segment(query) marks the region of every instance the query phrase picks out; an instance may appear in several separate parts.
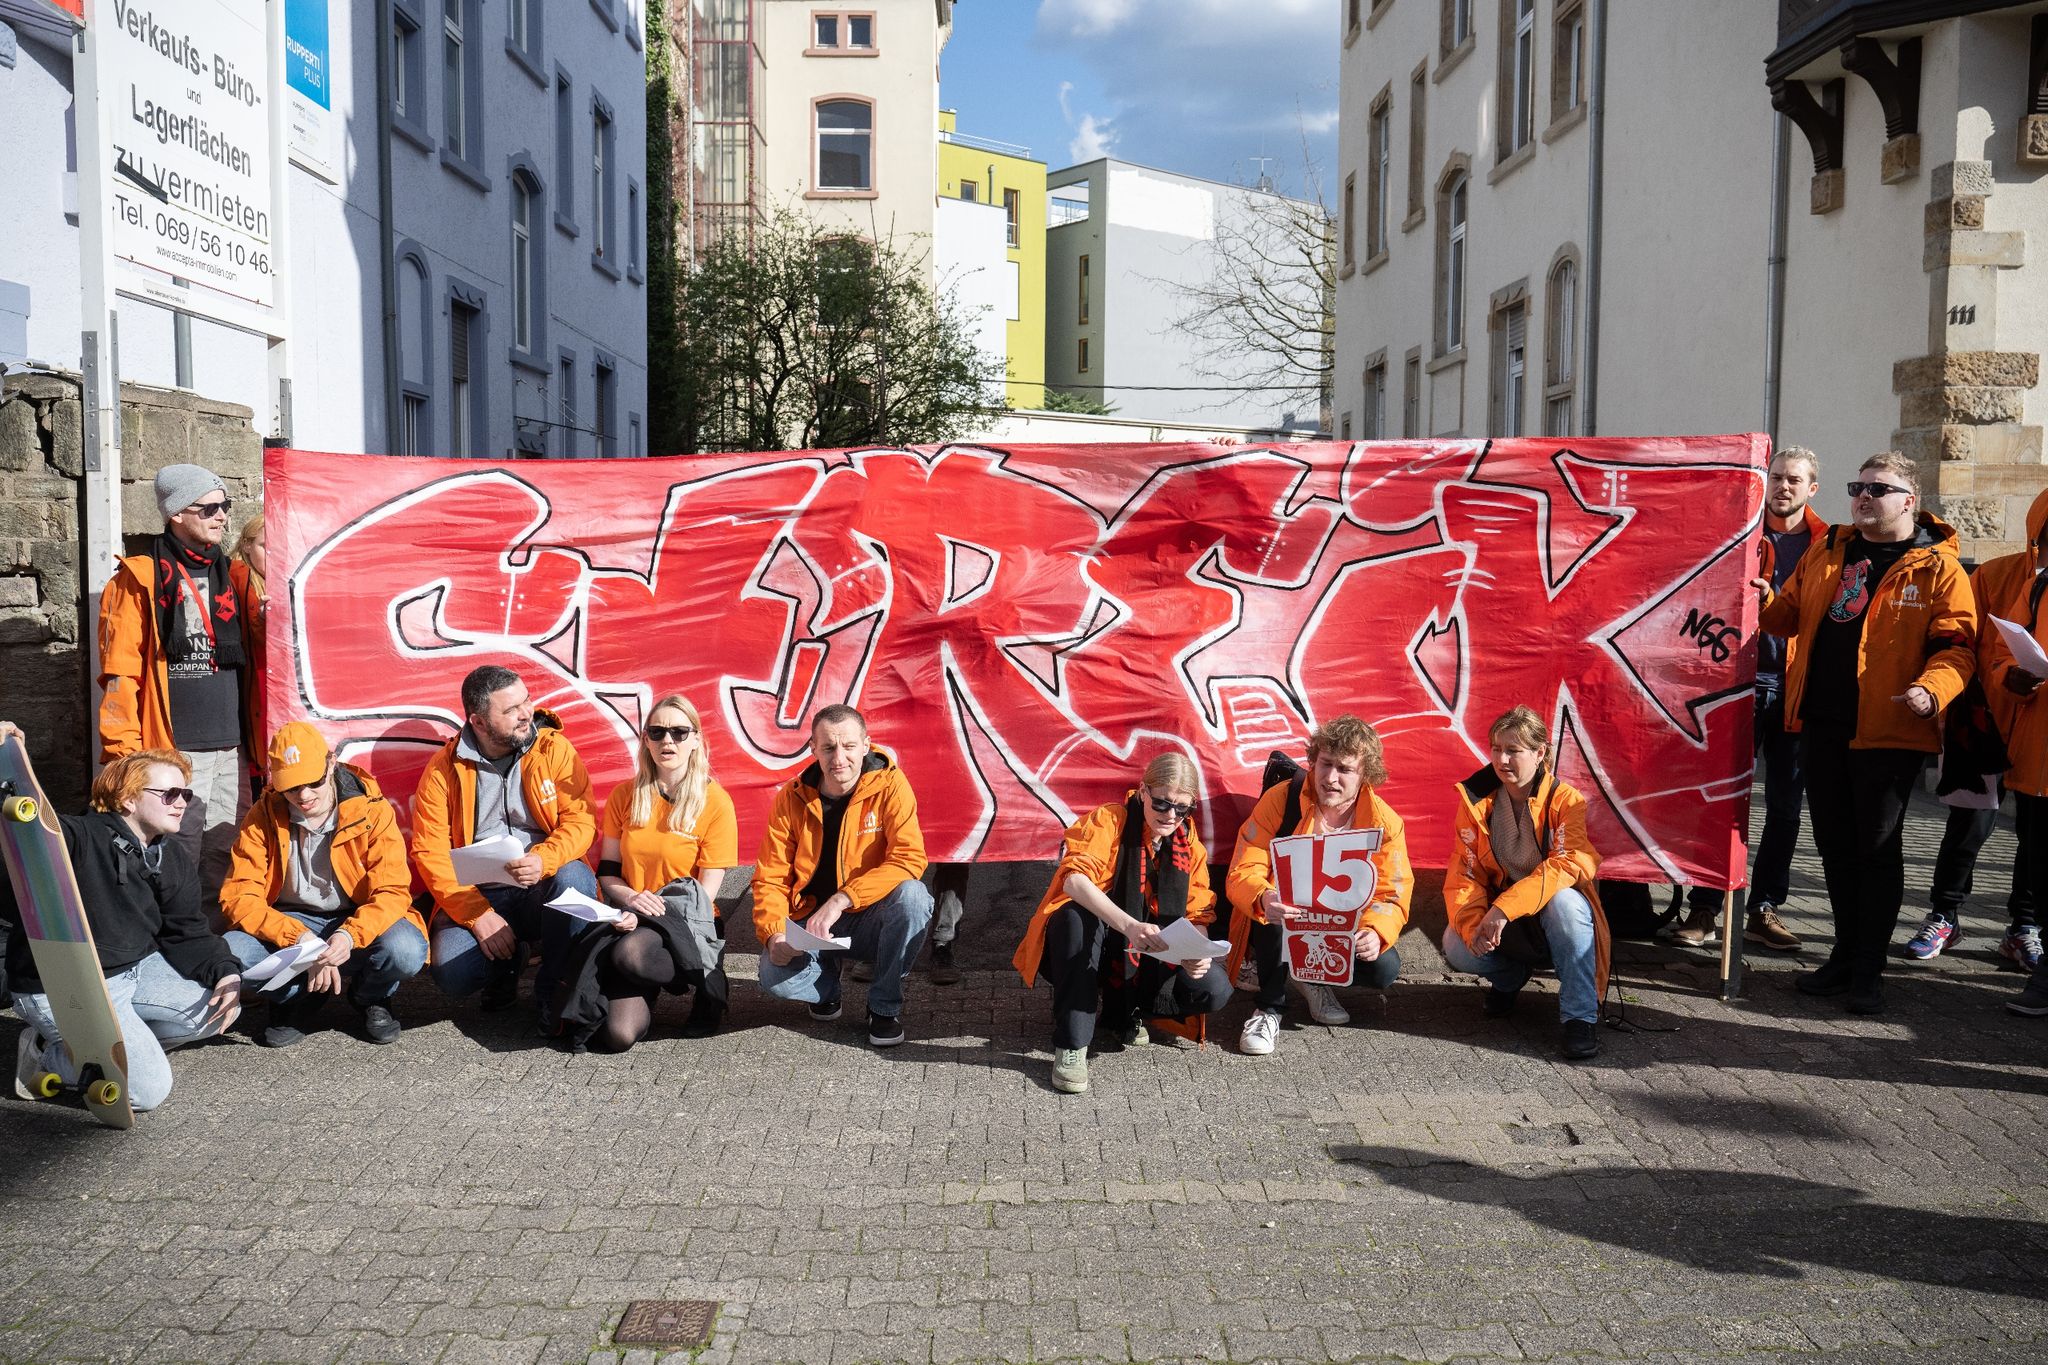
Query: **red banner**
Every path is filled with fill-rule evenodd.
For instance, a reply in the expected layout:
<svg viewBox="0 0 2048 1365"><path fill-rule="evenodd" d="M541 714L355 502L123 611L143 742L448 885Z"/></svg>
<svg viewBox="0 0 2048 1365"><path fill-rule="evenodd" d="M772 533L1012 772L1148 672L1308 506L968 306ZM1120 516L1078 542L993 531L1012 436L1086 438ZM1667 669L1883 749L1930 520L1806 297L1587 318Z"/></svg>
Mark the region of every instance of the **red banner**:
<svg viewBox="0 0 2048 1365"><path fill-rule="evenodd" d="M1589 796L1591 835L1612 876L1740 886L1751 761L1755 549L1767 452L1762 436L1654 440L1435 442L1224 447L1209 445L979 447L510 464L273 452L265 470L270 589L270 721L316 720L402 804L431 751L460 725L459 680L481 662L511 666L568 727L602 793L629 776L641 711L657 695L680 691L701 709L715 774L735 797L748 856L775 786L807 763L808 716L829 701L856 703L914 782L933 859L1049 859L1073 816L1122 793L1153 753L1179 748L1203 771L1199 830L1226 857L1271 749L1300 753L1315 720L1351 710L1378 726L1414 862L1442 867L1450 854L1454 783L1484 764L1486 726L1515 703L1533 705L1557 732L1560 772Z"/></svg>

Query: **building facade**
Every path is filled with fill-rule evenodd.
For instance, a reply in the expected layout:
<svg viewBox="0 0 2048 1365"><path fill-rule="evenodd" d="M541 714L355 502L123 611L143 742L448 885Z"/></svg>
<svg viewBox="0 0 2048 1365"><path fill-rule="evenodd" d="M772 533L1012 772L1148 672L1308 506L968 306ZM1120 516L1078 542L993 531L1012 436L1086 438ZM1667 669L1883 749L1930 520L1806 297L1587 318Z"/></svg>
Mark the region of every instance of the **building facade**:
<svg viewBox="0 0 2048 1365"><path fill-rule="evenodd" d="M1845 520L1844 479L1864 455L1896 447L1924 460L1930 505L1956 520L1970 555L1996 554L2013 543L2025 504L2048 478L2040 461L2038 359L2048 327L2043 274L2024 265L2025 224L2047 221L2038 163L2028 161L2031 110L2044 105L2038 6L1838 0L1736 0L1709 6L1674 0L1346 0L1340 11L1340 195L1336 406L1359 436L1676 435L1760 429L1823 455L1822 511ZM1817 170L1810 185L1799 164L1810 151Z"/></svg>
<svg viewBox="0 0 2048 1365"><path fill-rule="evenodd" d="M1242 269L1229 258L1229 243L1289 230L1287 224L1311 219L1321 233L1321 214L1314 206L1284 199L1265 190L1234 186L1105 158L1049 173L1044 381L1048 388L1100 402L1117 416L1152 423L1311 432L1322 426L1318 396L1311 390L1277 391L1267 363L1244 341L1204 341L1181 324L1202 306L1196 296ZM1306 268L1273 284L1316 329L1297 344L1320 348L1323 284Z"/></svg>
<svg viewBox="0 0 2048 1365"><path fill-rule="evenodd" d="M1005 403L1012 409L1035 409L1043 405L1046 277L1046 165L1020 146L960 133L953 110L939 111L939 247L942 257L955 254L948 246L947 207L974 203L1000 214L998 253L992 258L970 257L964 269L989 272L994 278L1006 370ZM944 268L938 273L941 288L949 284Z"/></svg>
<svg viewBox="0 0 2048 1365"><path fill-rule="evenodd" d="M372 5L327 4L324 59L329 103L325 146L290 163L288 237L279 286L289 299L290 408L267 389L264 339L124 296L118 303L121 376L252 407L260 431L284 430L299 448L495 458L645 454L645 69L642 0L595 0L575 6L531 0L388 0ZM79 350L79 241L70 126L71 43L60 34L22 22L15 67L0 70L9 108L33 111L2 155L10 183L36 189L0 200L0 307L22 303L20 358L75 369Z"/></svg>

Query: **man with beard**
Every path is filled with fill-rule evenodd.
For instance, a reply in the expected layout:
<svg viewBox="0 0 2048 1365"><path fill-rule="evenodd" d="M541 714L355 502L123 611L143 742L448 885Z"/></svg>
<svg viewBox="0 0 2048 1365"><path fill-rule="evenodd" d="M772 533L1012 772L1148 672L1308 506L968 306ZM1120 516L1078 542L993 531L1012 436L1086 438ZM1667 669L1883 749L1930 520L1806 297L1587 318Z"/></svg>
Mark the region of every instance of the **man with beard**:
<svg viewBox="0 0 2048 1365"><path fill-rule="evenodd" d="M192 792L176 836L198 868L202 903L218 925L216 902L241 815L248 802L247 754L253 751L246 721L250 693L262 683L251 666L257 644L247 567L221 551L233 503L218 475L196 464L173 464L157 473L153 489L166 526L146 554L124 558L101 593L99 636L101 701L99 720L101 763L144 750L177 750L190 759Z"/></svg>
<svg viewBox="0 0 2048 1365"><path fill-rule="evenodd" d="M578 922L547 904L571 888L595 899L596 877L585 857L598 831L586 768L553 713L534 707L524 683L510 669L486 664L469 672L461 687L466 724L430 761L418 784L412 810L412 859L433 901L431 974L441 990L458 999L480 991L484 1011L502 1010L515 1003L523 948L536 945L540 953L533 994L543 1033L553 1033L547 1010ZM510 836L525 852L504 864L500 880L478 886L459 882L451 862L451 851L500 836Z"/></svg>

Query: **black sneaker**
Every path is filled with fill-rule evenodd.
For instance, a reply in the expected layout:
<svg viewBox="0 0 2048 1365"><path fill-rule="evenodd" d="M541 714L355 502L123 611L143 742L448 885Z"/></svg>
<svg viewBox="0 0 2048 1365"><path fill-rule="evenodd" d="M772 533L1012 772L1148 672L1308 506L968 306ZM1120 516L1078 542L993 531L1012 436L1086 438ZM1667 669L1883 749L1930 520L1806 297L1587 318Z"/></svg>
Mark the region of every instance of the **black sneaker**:
<svg viewBox="0 0 2048 1365"><path fill-rule="evenodd" d="M711 998L700 986L693 994L691 1008L680 1030L685 1038L709 1038L718 1032L726 1006Z"/></svg>
<svg viewBox="0 0 2048 1365"><path fill-rule="evenodd" d="M516 1001L518 993L519 975L515 961L492 964L489 976L482 989L479 1005L481 1010L488 1013L500 1012L511 1007Z"/></svg>
<svg viewBox="0 0 2048 1365"><path fill-rule="evenodd" d="M1585 1060L1596 1056L1600 1050L1597 1028L1595 1022L1582 1020L1565 1020L1562 1026L1561 1050L1564 1057L1571 1060Z"/></svg>
<svg viewBox="0 0 2048 1365"><path fill-rule="evenodd" d="M374 1004L362 1009L362 1022L364 1033L372 1043L385 1044L395 1041L402 1033L402 1025L390 1009L382 1004Z"/></svg>
<svg viewBox="0 0 2048 1365"><path fill-rule="evenodd" d="M2006 1009L2013 1014L2028 1017L2048 1017L2048 989L2030 983L2018 996L2006 1002Z"/></svg>
<svg viewBox="0 0 2048 1365"><path fill-rule="evenodd" d="M302 994L292 999L273 1002L270 1008L267 1024L259 1035L262 1046L269 1048L284 1048L302 1043L306 1037L305 1026L311 1011L306 997Z"/></svg>
<svg viewBox="0 0 2048 1365"><path fill-rule="evenodd" d="M952 943L934 944L931 950L929 976L934 985L947 985L959 983L962 975L955 962Z"/></svg>
<svg viewBox="0 0 2048 1365"><path fill-rule="evenodd" d="M1882 1014L1885 1010L1885 1002L1880 981L1873 980L1849 990L1843 1003L1849 1013L1868 1016Z"/></svg>
<svg viewBox="0 0 2048 1365"><path fill-rule="evenodd" d="M817 1022L830 1022L839 1019L842 1013L842 1005L839 998L835 997L828 1000L822 1000L808 1006L810 1018Z"/></svg>
<svg viewBox="0 0 2048 1365"><path fill-rule="evenodd" d="M1815 970L1802 974L1795 979L1795 988L1802 994L1819 997L1828 997L1847 993L1851 987L1851 974L1846 964L1830 959Z"/></svg>
<svg viewBox="0 0 2048 1365"><path fill-rule="evenodd" d="M1503 991L1489 987L1484 993L1484 1014L1491 1018L1503 1018L1512 1014L1516 1006L1517 992Z"/></svg>
<svg viewBox="0 0 2048 1365"><path fill-rule="evenodd" d="M870 1011L868 1018L868 1032L871 1045L880 1048L892 1047L904 1042L904 1030L899 1017L879 1014Z"/></svg>

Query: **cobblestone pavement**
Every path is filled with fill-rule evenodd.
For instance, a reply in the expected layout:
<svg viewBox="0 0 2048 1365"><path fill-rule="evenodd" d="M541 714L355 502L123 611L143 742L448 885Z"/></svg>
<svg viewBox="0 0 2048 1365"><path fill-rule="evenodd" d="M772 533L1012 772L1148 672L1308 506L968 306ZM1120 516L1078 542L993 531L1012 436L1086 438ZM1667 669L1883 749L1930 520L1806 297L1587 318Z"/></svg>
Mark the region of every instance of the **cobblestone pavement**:
<svg viewBox="0 0 2048 1365"><path fill-rule="evenodd" d="M1860 1020L1790 990L1795 960L1754 955L1746 1000L1720 1004L1709 953L1625 947L1617 973L1631 1021L1671 1032L1604 1031L1601 1058L1577 1067L1556 1060L1554 994L1526 1000L1511 1020L1484 1020L1472 983L1448 976L1424 932L1403 938L1406 978L1384 1000L1352 992L1350 1027L1291 1027L1270 1059L1234 1053L1245 996L1223 1016L1223 1046L1152 1045L1097 1058L1091 1095L1065 1098L1047 1088L1047 997L1022 992L1005 962L1045 869L977 874L958 986L912 986L905 1047L873 1053L852 1021L821 1026L741 985L730 1029L710 1041L681 1040L670 1001L651 1041L625 1057L567 1056L531 1039L519 1017L450 1010L420 982L400 998L409 1031L384 1050L329 1031L282 1055L237 1038L178 1054L176 1094L128 1135L97 1129L77 1110L0 1100L0 1360L556 1362L652 1361L610 1343L625 1303L650 1296L721 1302L705 1365L760 1361L1609 1359L2040 1360L2048 1356L2048 1025L2002 1011L2020 981L1992 953L2014 844L2005 829L1989 845L1960 947L1935 964L1896 967L1887 1016ZM1941 821L1931 804L1913 814L1908 919L1923 902ZM1815 953L1827 927L1810 854L1788 917ZM0 1055L11 1055L15 1022L0 1020Z"/></svg>

